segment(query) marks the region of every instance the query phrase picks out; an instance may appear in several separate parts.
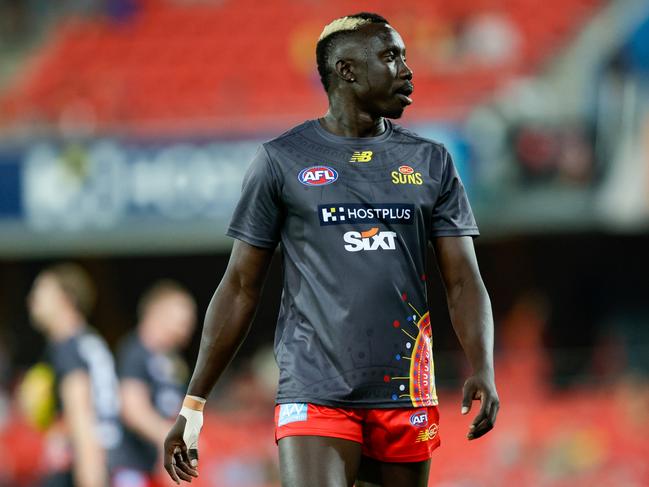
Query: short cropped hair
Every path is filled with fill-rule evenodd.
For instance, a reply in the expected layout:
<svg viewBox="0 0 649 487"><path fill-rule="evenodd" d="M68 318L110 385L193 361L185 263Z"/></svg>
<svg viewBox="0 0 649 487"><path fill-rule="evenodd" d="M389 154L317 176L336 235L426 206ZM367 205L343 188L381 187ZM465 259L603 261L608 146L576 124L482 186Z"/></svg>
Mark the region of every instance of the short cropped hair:
<svg viewBox="0 0 649 487"><path fill-rule="evenodd" d="M87 318L93 310L96 299L96 289L94 284L88 273L82 267L77 264L71 263L60 263L47 268L41 273L54 277L66 296L77 310Z"/></svg>
<svg viewBox="0 0 649 487"><path fill-rule="evenodd" d="M185 297L195 306L195 300L187 289L176 281L169 279L164 279L156 282L147 289L141 297L137 306L138 319L142 319L148 310L150 306L162 298L171 295L179 295Z"/></svg>
<svg viewBox="0 0 649 487"><path fill-rule="evenodd" d="M346 16L334 20L324 27L316 46L316 54L317 68L324 88L328 93L330 86L330 77L332 73L329 64L329 59L336 42L365 25L372 24L383 24L387 25L388 21L383 17L374 13L363 12Z"/></svg>

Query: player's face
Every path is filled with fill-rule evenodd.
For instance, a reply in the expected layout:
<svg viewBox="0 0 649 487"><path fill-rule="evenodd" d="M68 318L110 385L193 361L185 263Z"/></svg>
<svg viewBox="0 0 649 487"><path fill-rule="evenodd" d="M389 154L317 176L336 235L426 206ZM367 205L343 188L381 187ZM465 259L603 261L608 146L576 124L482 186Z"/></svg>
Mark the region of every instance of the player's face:
<svg viewBox="0 0 649 487"><path fill-rule="evenodd" d="M161 298L151 306L152 320L155 324L162 340L168 349L177 349L186 346L191 338L195 325L196 317L194 303L185 296L178 294L171 294Z"/></svg>
<svg viewBox="0 0 649 487"><path fill-rule="evenodd" d="M406 107L412 103L410 96L413 90L412 77L413 73L406 63L406 51L404 43L400 35L391 26L375 26L366 39L365 46L365 52L363 62L355 63L355 69L357 81L355 87L360 104L364 110L376 117L399 118Z"/></svg>
<svg viewBox="0 0 649 487"><path fill-rule="evenodd" d="M62 306L66 298L64 293L55 277L48 274L42 274L37 277L34 283L27 299L28 309L34 325L39 329L43 329L52 318L58 314L60 306Z"/></svg>

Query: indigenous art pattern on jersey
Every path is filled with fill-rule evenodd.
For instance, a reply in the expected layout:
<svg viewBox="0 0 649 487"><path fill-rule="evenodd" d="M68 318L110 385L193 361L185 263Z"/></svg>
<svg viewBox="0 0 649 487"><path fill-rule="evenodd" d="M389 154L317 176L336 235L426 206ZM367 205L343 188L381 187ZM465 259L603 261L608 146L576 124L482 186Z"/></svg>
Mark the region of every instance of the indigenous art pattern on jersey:
<svg viewBox="0 0 649 487"><path fill-rule="evenodd" d="M404 334L406 338L404 345L404 351L395 355L397 361L406 360L410 362L409 375L401 377L390 377L389 380L399 382L398 391L392 394L392 399L397 400L403 398L408 398L414 407L421 407L437 405L438 401L436 393L434 378L434 363L432 353L432 331L429 312L427 311L422 315L408 300L408 295L404 292L401 296L402 301L406 302L409 308L408 313L405 320L394 320L391 326ZM415 314L409 314L410 310ZM407 382L407 386L403 382Z"/></svg>

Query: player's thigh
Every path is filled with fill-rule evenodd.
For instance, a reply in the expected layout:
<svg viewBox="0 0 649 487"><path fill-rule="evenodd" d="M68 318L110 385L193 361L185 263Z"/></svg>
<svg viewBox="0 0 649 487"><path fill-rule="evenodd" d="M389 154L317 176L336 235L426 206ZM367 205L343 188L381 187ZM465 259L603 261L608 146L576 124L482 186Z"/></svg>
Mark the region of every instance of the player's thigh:
<svg viewBox="0 0 649 487"><path fill-rule="evenodd" d="M280 476L281 474L282 487L335 487L352 486L356 477L361 457L361 444L354 441L331 437L315 436L288 436L279 440Z"/></svg>
<svg viewBox="0 0 649 487"><path fill-rule="evenodd" d="M430 465L430 460L415 462L406 462L402 463L392 462L382 462L366 456L362 456L357 477L356 487L426 487L428 484Z"/></svg>

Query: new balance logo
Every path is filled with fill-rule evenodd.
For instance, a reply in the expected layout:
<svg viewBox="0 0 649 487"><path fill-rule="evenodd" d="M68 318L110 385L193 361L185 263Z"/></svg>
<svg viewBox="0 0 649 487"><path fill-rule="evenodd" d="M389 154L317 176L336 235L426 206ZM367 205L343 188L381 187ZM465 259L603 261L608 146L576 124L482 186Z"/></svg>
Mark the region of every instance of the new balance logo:
<svg viewBox="0 0 649 487"><path fill-rule="evenodd" d="M372 158L373 152L371 151L355 151L351 157L350 162L370 162Z"/></svg>
<svg viewBox="0 0 649 487"><path fill-rule="evenodd" d="M424 442L429 441L433 439L437 436L438 430L438 425L433 423L430 427L422 429L418 434L416 438L415 442Z"/></svg>

